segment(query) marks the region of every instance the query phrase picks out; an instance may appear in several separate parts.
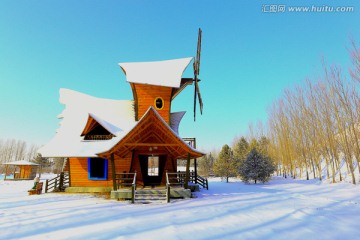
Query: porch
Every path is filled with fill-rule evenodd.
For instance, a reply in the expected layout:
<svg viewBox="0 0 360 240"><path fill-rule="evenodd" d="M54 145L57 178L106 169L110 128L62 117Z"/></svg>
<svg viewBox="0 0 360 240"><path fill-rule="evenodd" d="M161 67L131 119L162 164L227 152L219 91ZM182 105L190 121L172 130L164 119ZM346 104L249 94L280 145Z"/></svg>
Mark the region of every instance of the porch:
<svg viewBox="0 0 360 240"><path fill-rule="evenodd" d="M148 186L140 185L136 184L137 172L133 173L121 173L115 174L116 182L116 190L111 191L111 198L119 200L131 200L132 203L150 203L158 202L163 203L170 202L170 199L185 198L191 198L191 191L199 191L199 184L194 183L198 181L203 187L208 188L207 179L198 176L198 180L194 172L190 172L190 181L185 184L186 172L178 172L172 173L166 172L166 185ZM201 184L205 181L206 185Z"/></svg>

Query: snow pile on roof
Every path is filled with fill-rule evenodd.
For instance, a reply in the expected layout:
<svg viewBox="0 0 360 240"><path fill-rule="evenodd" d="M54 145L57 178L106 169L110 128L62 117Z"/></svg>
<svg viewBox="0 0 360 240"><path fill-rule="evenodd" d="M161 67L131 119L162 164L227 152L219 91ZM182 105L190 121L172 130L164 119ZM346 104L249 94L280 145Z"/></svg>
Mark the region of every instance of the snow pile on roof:
<svg viewBox="0 0 360 240"><path fill-rule="evenodd" d="M193 58L189 57L190 58L184 58L164 61L144 62L120 63L119 64L126 76L128 82L153 85L171 87L178 88L180 87L182 75L185 70Z"/></svg>
<svg viewBox="0 0 360 240"><path fill-rule="evenodd" d="M20 161L16 161L4 163L2 164L9 165L16 165L18 166L27 165L37 166L40 165L32 162L30 162L26 160L18 160Z"/></svg>
<svg viewBox="0 0 360 240"><path fill-rule="evenodd" d="M96 157L96 153L104 151L108 149L121 139L135 124L134 102L131 100L113 100L93 97L82 93L67 89L60 89L60 102L65 105L65 109L59 116L62 120L56 135L51 141L38 151L45 157ZM81 134L86 124L89 114L100 124L116 136L110 140L98 141L84 141Z"/></svg>

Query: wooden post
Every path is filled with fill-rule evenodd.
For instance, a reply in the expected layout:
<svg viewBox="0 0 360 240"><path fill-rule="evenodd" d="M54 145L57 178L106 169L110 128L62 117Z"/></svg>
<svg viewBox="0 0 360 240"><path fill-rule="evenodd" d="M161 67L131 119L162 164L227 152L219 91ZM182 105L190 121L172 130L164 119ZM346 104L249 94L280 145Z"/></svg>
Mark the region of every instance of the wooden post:
<svg viewBox="0 0 360 240"><path fill-rule="evenodd" d="M190 175L190 153L188 153L188 156L186 166L185 180L184 187L186 189L188 188L188 184Z"/></svg>
<svg viewBox="0 0 360 240"><path fill-rule="evenodd" d="M170 185L167 185L167 203L171 202L170 201Z"/></svg>
<svg viewBox="0 0 360 240"><path fill-rule="evenodd" d="M57 178L55 178L54 185L54 191L58 191L56 190L57 186Z"/></svg>
<svg viewBox="0 0 360 240"><path fill-rule="evenodd" d="M16 169L17 168L15 164L14 167L14 171L13 176L15 181L15 177Z"/></svg>
<svg viewBox="0 0 360 240"><path fill-rule="evenodd" d="M130 171L128 172L131 172L133 168L133 164L134 160L135 150L132 150L131 162L130 167Z"/></svg>
<svg viewBox="0 0 360 240"><path fill-rule="evenodd" d="M194 158L194 181L196 185L197 183L197 160L198 159Z"/></svg>
<svg viewBox="0 0 360 240"><path fill-rule="evenodd" d="M194 175L195 179L194 183L195 182L196 185L197 183L197 175L198 177L197 172L197 160L198 159L194 158L194 167L195 177ZM194 149L196 149L196 138L194 138Z"/></svg>
<svg viewBox="0 0 360 240"><path fill-rule="evenodd" d="M5 168L5 175L4 180L6 180L8 168L8 165L6 165Z"/></svg>
<svg viewBox="0 0 360 240"><path fill-rule="evenodd" d="M48 179L46 179L45 186L45 193L49 192L48 191Z"/></svg>
<svg viewBox="0 0 360 240"><path fill-rule="evenodd" d="M132 200L131 201L133 205L135 202L135 191L134 186L130 187L132 188Z"/></svg>
<svg viewBox="0 0 360 240"><path fill-rule="evenodd" d="M61 172L60 175L59 187L59 191L62 191L64 183L64 172Z"/></svg>
<svg viewBox="0 0 360 240"><path fill-rule="evenodd" d="M115 168L114 155L115 154L111 153L111 162L112 172L113 186L113 190L115 191L117 190L116 179Z"/></svg>

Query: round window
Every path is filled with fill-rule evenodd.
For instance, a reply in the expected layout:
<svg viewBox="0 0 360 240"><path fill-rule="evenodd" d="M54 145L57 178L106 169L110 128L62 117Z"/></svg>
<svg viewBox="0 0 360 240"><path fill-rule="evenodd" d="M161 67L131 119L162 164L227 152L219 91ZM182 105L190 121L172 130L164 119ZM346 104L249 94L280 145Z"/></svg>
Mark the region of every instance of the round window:
<svg viewBox="0 0 360 240"><path fill-rule="evenodd" d="M164 106L164 101L161 97L157 97L155 100L155 105L156 109L161 110Z"/></svg>

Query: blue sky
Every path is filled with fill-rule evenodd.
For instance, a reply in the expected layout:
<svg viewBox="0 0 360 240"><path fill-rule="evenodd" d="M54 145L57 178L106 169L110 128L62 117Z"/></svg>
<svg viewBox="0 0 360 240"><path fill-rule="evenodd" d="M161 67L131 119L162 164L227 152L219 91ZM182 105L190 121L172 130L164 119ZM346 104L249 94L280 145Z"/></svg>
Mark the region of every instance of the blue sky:
<svg viewBox="0 0 360 240"><path fill-rule="evenodd" d="M321 58L325 57L328 63L342 64L346 69L350 63L348 52L350 46L349 35L360 43L360 1L342 0L309 1L293 0L228 0L224 1L188 0L175 1L155 0L151 1L143 0L90 1L0 0L0 139L14 138L41 145L50 140L58 127L57 115L62 112L63 106L58 101L60 88L68 88L98 97L117 99L132 99L131 89L117 63L122 62L163 60L194 56L196 51L197 31L200 26L203 30L200 87L204 103L204 113L193 123L193 87L189 87L176 98L172 107L173 111L187 111L180 128L180 134L184 137L196 137L198 146L202 149L208 150L232 143L234 137L247 134L248 122L266 121L268 108L276 98L280 97L284 89L302 83L306 77L314 78L321 73ZM319 13L289 12L289 6L353 6L355 11L346 13L323 12ZM270 5L285 5L285 12L270 13L261 11ZM185 72L184 77L192 77L191 67Z"/></svg>

